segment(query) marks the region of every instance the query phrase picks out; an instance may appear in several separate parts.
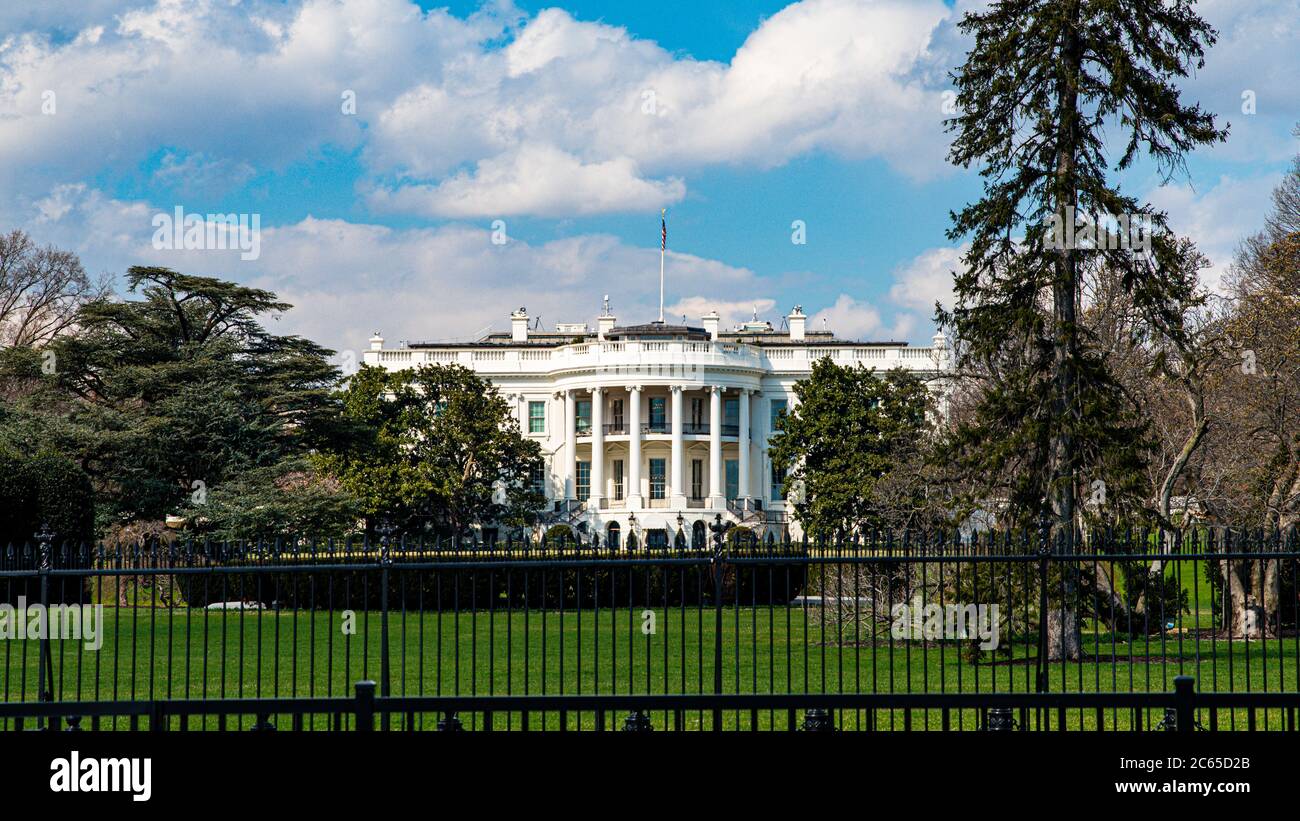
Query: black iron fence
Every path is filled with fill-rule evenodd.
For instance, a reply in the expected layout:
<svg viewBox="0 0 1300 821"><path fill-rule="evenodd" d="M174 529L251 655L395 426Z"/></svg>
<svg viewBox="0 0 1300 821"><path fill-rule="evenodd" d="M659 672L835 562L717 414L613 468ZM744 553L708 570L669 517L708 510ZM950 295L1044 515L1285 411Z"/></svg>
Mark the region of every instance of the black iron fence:
<svg viewBox="0 0 1300 821"><path fill-rule="evenodd" d="M1171 728L1294 730L1300 703L1300 608L1298 535L1199 529L1187 533L1093 532L1069 545L1033 534L885 534L849 542L766 544L731 535L706 550L621 551L587 545L394 539L244 544L185 542L114 548L39 543L6 549L0 559L0 726L197 728L580 729L785 729L902 730L1051 729L1144 730Z"/></svg>

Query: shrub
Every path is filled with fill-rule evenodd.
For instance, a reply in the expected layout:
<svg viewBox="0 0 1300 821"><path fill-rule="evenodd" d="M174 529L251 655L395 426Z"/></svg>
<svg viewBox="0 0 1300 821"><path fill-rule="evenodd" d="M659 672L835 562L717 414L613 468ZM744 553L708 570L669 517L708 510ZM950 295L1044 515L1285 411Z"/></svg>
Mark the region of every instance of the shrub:
<svg viewBox="0 0 1300 821"><path fill-rule="evenodd" d="M28 551L20 549L25 545L35 546L35 534L46 524L55 535L50 565L55 568L70 563L70 554L92 543L94 536L94 514L93 489L88 475L72 461L58 455L40 455L27 460L0 455L0 546L13 546L16 550L14 569L38 569L39 555L35 550ZM61 577L51 583L51 601L78 602L86 600L84 577ZM40 599L39 581L34 577L12 579L0 589L5 601L15 602L18 596L25 596L29 603Z"/></svg>

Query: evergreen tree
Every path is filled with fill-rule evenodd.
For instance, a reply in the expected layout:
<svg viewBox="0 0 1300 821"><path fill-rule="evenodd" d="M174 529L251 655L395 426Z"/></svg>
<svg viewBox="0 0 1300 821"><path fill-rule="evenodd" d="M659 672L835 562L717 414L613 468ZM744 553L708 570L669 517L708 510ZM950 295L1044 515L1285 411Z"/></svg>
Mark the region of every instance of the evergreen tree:
<svg viewBox="0 0 1300 821"><path fill-rule="evenodd" d="M953 215L950 239L970 241L964 270L955 277L955 310L938 312L939 321L956 332L965 368L978 372L989 384L972 416L957 428L948 453L973 474L1006 477L1005 498L1022 522L1050 515L1070 545L1084 495L1096 497L1097 481L1112 500L1141 486L1137 479L1147 446L1146 433L1080 320L1081 290L1090 273L1103 264L1114 270L1140 310L1166 319L1190 298L1164 214L1122 192L1109 173L1127 168L1144 151L1167 179L1181 169L1186 152L1227 136L1200 107L1181 104L1175 82L1202 65L1204 49L1215 41L1215 33L1193 10L1190 0L1005 0L966 16L960 26L975 44L955 76L959 114L947 124L954 137L950 160L964 167L976 165L984 181L982 198ZM1094 241L1068 242L1067 225L1102 222ZM1123 149L1112 159L1107 149L1118 140ZM1140 228L1149 219L1145 241Z"/></svg>

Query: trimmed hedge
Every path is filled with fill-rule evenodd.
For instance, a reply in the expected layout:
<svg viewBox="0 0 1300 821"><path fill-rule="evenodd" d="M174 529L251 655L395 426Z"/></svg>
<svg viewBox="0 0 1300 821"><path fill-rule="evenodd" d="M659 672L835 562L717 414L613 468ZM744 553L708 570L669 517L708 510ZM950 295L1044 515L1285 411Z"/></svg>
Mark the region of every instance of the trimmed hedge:
<svg viewBox="0 0 1300 821"><path fill-rule="evenodd" d="M673 607L712 604L716 592L710 567L637 565L615 568L573 562L572 566L533 569L483 568L456 570L403 569L399 563L390 568L388 589L390 610L427 611L639 607ZM308 565L292 572L255 573L240 571L175 575L185 603L194 608L222 601L243 601L296 609L379 609L382 595L381 570L370 563L355 570L312 571ZM723 604L785 604L804 591L807 566L799 562L768 565L725 566Z"/></svg>

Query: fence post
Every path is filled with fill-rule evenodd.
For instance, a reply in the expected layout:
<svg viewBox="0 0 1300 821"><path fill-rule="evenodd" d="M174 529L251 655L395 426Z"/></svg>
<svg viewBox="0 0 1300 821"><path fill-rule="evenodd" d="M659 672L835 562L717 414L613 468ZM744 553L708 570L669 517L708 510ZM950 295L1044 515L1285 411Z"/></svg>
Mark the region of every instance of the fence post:
<svg viewBox="0 0 1300 821"><path fill-rule="evenodd" d="M355 689L355 712L356 730L363 732L373 731L374 727L375 697L376 683L371 680L356 682Z"/></svg>
<svg viewBox="0 0 1300 821"><path fill-rule="evenodd" d="M724 533L727 526L722 522L720 513L715 515L715 522L709 526L713 534L715 547L712 565L714 580L714 608L715 612L714 627L714 695L721 695L723 691L723 672L722 661L723 639L723 613L722 609L723 583ZM722 718L721 709L715 708L713 712L713 731L722 731Z"/></svg>
<svg viewBox="0 0 1300 821"><path fill-rule="evenodd" d="M40 641L40 657L38 677L38 700L44 702L53 702L53 675L48 616L49 610L49 576L51 568L51 557L52 541L55 535L45 522L39 532L33 535L38 540L39 550L38 566L41 607L47 618L46 627ZM20 618L27 618L24 613ZM52 720L47 720L48 727Z"/></svg>
<svg viewBox="0 0 1300 821"><path fill-rule="evenodd" d="M1038 549L1039 561L1039 629L1036 680L1036 692L1048 692L1048 658L1048 564L1051 553L1050 537L1051 529L1050 519L1044 517L1041 524L1040 540Z"/></svg>
<svg viewBox="0 0 1300 821"><path fill-rule="evenodd" d="M1175 691L1177 723L1176 730L1181 733L1189 733L1193 731L1195 726L1195 679L1190 676L1177 676L1174 681Z"/></svg>
<svg viewBox="0 0 1300 821"><path fill-rule="evenodd" d="M389 573L392 560L390 552L391 536L395 529L387 519L375 530L380 536L380 546L379 561L381 573L381 684L381 694L385 697L390 696L389 596ZM387 720L385 720L385 729L387 729Z"/></svg>

